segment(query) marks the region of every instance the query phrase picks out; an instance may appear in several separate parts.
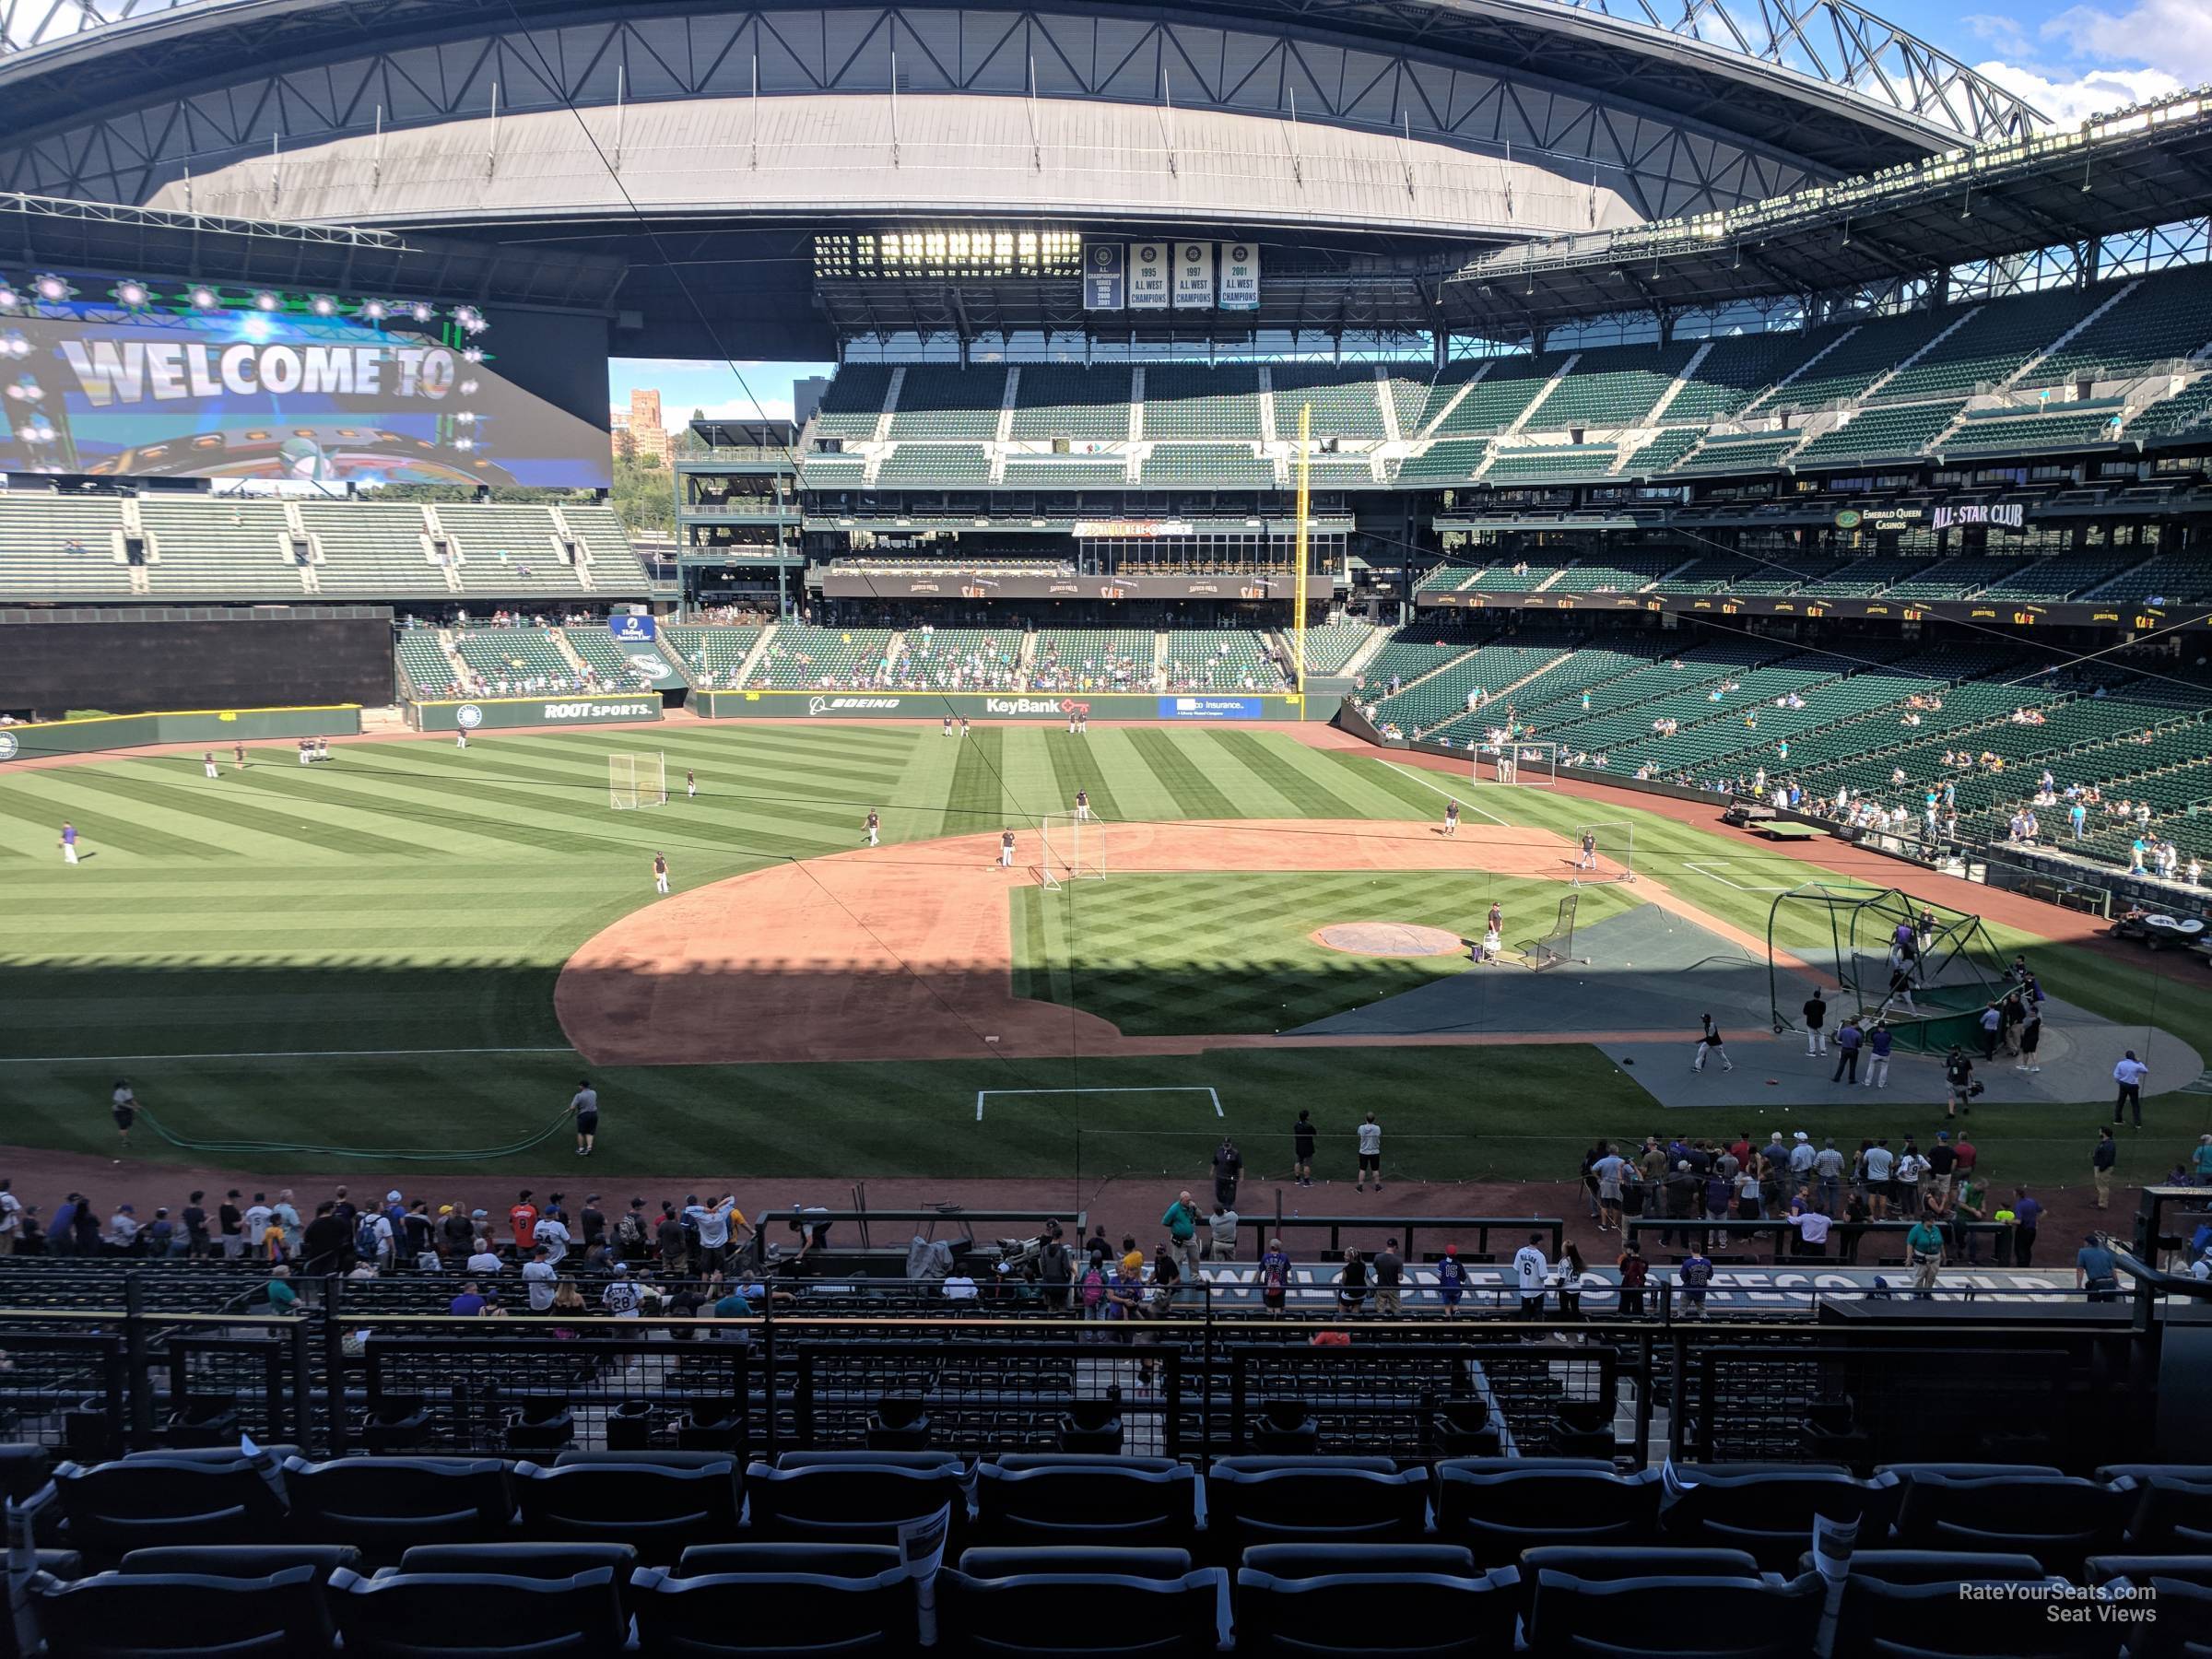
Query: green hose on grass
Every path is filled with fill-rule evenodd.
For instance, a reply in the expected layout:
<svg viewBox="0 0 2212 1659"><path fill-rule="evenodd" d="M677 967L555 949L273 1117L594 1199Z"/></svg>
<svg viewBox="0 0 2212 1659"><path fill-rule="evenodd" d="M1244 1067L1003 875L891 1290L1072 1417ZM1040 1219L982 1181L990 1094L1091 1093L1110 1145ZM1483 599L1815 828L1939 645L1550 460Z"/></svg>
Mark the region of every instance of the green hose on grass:
<svg viewBox="0 0 2212 1659"><path fill-rule="evenodd" d="M515 1156L533 1149L560 1132L570 1116L564 1111L540 1130L521 1140L496 1147L467 1149L363 1148L269 1141L201 1139L177 1135L163 1124L155 1115L141 1106L136 1113L167 1143L180 1149L210 1156L299 1156L359 1159L383 1163L488 1161Z"/></svg>

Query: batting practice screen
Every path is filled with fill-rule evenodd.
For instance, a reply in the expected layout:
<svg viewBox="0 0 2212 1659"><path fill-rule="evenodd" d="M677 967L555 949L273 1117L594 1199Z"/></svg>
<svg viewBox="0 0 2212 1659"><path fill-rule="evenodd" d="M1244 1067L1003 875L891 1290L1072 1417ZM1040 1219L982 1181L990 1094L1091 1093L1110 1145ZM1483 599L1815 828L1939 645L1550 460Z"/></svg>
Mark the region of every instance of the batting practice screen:
<svg viewBox="0 0 2212 1659"><path fill-rule="evenodd" d="M260 606L237 612L146 609L117 613L18 613L0 623L0 709L21 718L57 719L71 709L97 709L118 714L146 711L354 703L373 707L392 703L395 689L390 610L381 606L311 607Z"/></svg>

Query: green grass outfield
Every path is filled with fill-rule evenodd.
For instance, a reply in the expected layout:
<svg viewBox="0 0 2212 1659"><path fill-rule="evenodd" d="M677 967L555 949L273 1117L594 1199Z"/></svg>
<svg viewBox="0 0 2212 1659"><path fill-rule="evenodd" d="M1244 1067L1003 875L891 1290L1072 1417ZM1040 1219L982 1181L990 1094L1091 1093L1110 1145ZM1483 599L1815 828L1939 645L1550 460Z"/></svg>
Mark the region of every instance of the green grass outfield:
<svg viewBox="0 0 2212 1659"><path fill-rule="evenodd" d="M288 746L256 749L249 771L206 781L194 754L0 775L0 1141L100 1152L112 1144L106 1088L126 1073L154 1113L191 1136L444 1152L507 1144L554 1116L577 1070L550 1012L554 976L578 944L651 898L650 854L666 852L679 889L857 845L871 806L894 843L1030 820L1085 788L1106 818L1436 818L1451 780L1265 733L1204 728L981 728L963 744L936 728L782 724L479 736L465 754L436 740L344 746L335 765L301 770ZM748 1176L1034 1175L1197 1168L1224 1122L1266 1161L1298 1105L1312 1107L1349 1160L1351 1124L1368 1109L1387 1115L1394 1158L1422 1177L1557 1176L1594 1133L1635 1133L1663 1121L1645 1095L1587 1044L1538 1047L1212 1053L1174 1059L653 1068L603 1074L607 1133L597 1167L610 1173L723 1169ZM1406 963L1316 968L1284 940L1326 920L1382 919L1471 924L1412 877L1379 877L1352 916L1284 900L1299 877L1212 877L1217 902L1161 902L1182 877L1124 877L1024 898L1018 940L1032 994L1049 994L1055 973L1113 989L1116 961L1145 963L1124 987L1174 985L1156 971L1184 927L1182 982L1225 986L1212 1009L1159 991L1110 1015L1134 1030L1238 1030L1288 970L1304 1018L1403 986ZM1807 872L1628 806L1488 787L1462 796L1483 814L1567 834L1593 818L1634 823L1637 865L1726 920L1762 933L1772 893ZM2051 946L2035 953L2052 992L2115 1018L2212 1031L2212 992ZM1985 1146L2018 1143L2000 1167L2033 1179L2079 1178L2094 1113L2082 1108L2008 1108L1976 1120ZM2212 1120L2212 1098L2166 1097L2127 1175L2154 1176ZM665 753L675 796L665 808L617 813L606 800L606 756ZM976 1091L1197 1086L1218 1090L1226 1120L1200 1095L994 1095L979 1125ZM1925 1132L1932 1111L1896 1103L1836 1122L1840 1134ZM54 842L64 818L79 826L87 860L65 869ZM1722 1114L1666 1113L1665 1124L1734 1129ZM262 1155L255 1169L341 1167ZM186 1161L141 1133L136 1156ZM682 799L684 769L699 771L701 798ZM1237 926L1236 903L1279 920ZM544 1151L485 1167L543 1168ZM2005 951L2035 943L1996 930Z"/></svg>

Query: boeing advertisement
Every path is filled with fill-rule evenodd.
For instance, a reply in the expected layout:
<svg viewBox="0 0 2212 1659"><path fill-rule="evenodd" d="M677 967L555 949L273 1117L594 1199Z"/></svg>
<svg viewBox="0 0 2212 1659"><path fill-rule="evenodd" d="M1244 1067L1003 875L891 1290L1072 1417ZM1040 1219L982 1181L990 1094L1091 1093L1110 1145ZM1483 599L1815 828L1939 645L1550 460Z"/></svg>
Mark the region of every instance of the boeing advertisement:
<svg viewBox="0 0 2212 1659"><path fill-rule="evenodd" d="M109 300L88 299L73 279L44 274L19 284L0 276L0 471L29 474L185 477L329 487L419 483L603 488L612 481L607 431L524 389L500 371L493 324L477 307L194 288L172 290L128 280L108 286Z"/></svg>

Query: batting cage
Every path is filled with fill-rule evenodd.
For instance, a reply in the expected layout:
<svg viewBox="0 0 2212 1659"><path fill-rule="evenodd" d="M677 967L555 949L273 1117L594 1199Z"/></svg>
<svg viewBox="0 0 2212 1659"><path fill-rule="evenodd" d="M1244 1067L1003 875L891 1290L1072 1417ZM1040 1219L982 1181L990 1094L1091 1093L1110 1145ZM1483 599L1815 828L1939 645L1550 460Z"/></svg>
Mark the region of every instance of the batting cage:
<svg viewBox="0 0 2212 1659"><path fill-rule="evenodd" d="M1632 883L1636 880L1633 823L1626 821L1602 821L1578 826L1573 832L1571 854L1575 884Z"/></svg>
<svg viewBox="0 0 2212 1659"><path fill-rule="evenodd" d="M1551 740L1521 739L1500 744L1484 742L1476 754L1469 768L1474 782L1530 787L1553 787L1557 782L1559 745Z"/></svg>
<svg viewBox="0 0 2212 1659"><path fill-rule="evenodd" d="M1524 950L1524 960L1532 971L1540 972L1579 959L1574 957L1574 937L1579 895L1571 894L1559 900L1557 914L1550 930L1531 942Z"/></svg>
<svg viewBox="0 0 2212 1659"><path fill-rule="evenodd" d="M1849 1015L1888 1024L1900 1049L1926 1053L1975 1040L1983 1009L2011 988L2004 959L1979 916L1912 898L1900 891L1812 883L1783 892L1771 905L1767 937L1773 1026L1777 1033L1799 1029L1806 973L1837 989L1835 1022Z"/></svg>
<svg viewBox="0 0 2212 1659"><path fill-rule="evenodd" d="M1107 874L1105 829L1101 821L1090 815L1069 812L1046 814L1040 819L1040 886L1056 891L1067 881L1081 879L1104 879Z"/></svg>

